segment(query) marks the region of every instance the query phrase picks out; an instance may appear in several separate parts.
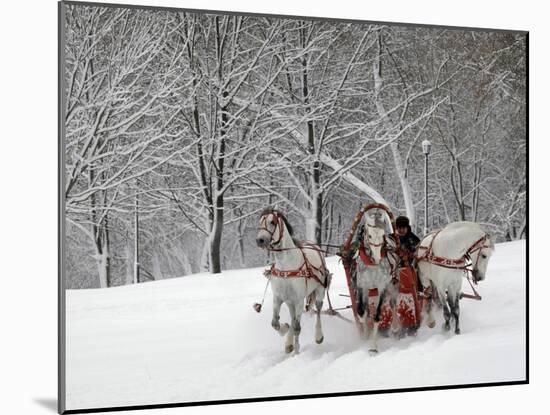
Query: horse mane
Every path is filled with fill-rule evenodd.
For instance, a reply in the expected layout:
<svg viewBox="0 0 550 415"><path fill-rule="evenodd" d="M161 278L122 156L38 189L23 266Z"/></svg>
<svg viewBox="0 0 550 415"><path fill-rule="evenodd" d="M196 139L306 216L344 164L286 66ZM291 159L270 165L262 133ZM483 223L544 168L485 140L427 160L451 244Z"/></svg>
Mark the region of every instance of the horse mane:
<svg viewBox="0 0 550 415"><path fill-rule="evenodd" d="M284 214L279 210L273 207L266 207L261 213L260 217L262 217L266 215L275 213L281 217L289 234L292 238L293 241L296 245L301 246L301 241L297 240L294 236L294 232L293 228Z"/></svg>
<svg viewBox="0 0 550 415"><path fill-rule="evenodd" d="M453 222L443 228L436 238L435 244L433 246L434 254L454 259L458 259L464 256L473 243L487 234L480 225L474 222L463 221L461 222ZM489 244L490 248L494 249L494 243L489 237Z"/></svg>

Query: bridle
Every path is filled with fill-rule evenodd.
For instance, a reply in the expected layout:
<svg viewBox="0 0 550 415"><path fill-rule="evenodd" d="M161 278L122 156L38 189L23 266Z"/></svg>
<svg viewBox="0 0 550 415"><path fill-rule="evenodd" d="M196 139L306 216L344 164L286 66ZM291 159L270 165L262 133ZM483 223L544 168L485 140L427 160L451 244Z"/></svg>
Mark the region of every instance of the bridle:
<svg viewBox="0 0 550 415"><path fill-rule="evenodd" d="M488 249L492 247L489 245L485 245L485 244L489 238L487 234L486 234L475 243L474 244L467 252L466 255L471 259L472 254L476 252L477 251L479 251L476 260L475 264L473 264L472 270L476 270L479 261L479 257L483 254L480 252L484 249Z"/></svg>
<svg viewBox="0 0 550 415"><path fill-rule="evenodd" d="M370 238L367 230L365 229L365 234L362 238L361 245L358 249L359 256L364 265L368 267L375 266L379 266L384 258L386 258L386 250L383 248L388 245L384 234L383 239L381 243L374 243L370 241ZM380 260L377 262L374 257L373 247L381 247L380 254ZM388 259L390 265L392 275L393 274L394 268L392 264ZM376 226L365 224L368 227L380 229ZM367 254L367 250L365 246L365 241L369 251Z"/></svg>
<svg viewBox="0 0 550 415"><path fill-rule="evenodd" d="M277 212L272 212L261 217L259 229L267 232L270 236L270 247L276 246L281 243L284 233L285 225L284 227L284 222L281 215ZM274 227L272 232L267 227L267 218L270 214L273 215L274 221ZM279 236L277 241L273 241L273 236L278 229L279 231Z"/></svg>
<svg viewBox="0 0 550 415"><path fill-rule="evenodd" d="M378 243L371 242L370 237L367 230L365 230L365 232L367 237L362 239L366 239L366 242L370 249L372 255L373 249L372 251L372 247L378 248L379 247L383 247L386 243L385 237L383 237L382 242ZM379 227L368 224L365 225L368 227L373 228L380 229ZM384 258L383 251L381 253L381 257Z"/></svg>

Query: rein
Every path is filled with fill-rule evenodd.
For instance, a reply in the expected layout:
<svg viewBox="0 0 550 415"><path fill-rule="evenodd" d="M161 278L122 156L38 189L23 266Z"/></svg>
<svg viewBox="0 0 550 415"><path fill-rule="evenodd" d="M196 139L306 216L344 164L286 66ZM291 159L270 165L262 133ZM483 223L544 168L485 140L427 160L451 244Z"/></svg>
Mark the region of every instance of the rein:
<svg viewBox="0 0 550 415"><path fill-rule="evenodd" d="M267 247L266 249L271 252L281 252L293 250L299 250L306 249L313 250L318 252L327 253L327 251L316 247L317 246L309 245L303 245L305 246L297 247L299 246L287 248L277 248ZM328 245L330 247L336 247L338 246ZM325 246L327 246L323 244L319 244L317 245Z"/></svg>
<svg viewBox="0 0 550 415"><path fill-rule="evenodd" d="M474 283L473 285L472 282L469 276L467 276L467 279L470 285L472 290L474 293L474 295L463 293L460 294L460 298L466 298L478 300L481 300L482 298L479 294L474 287Z"/></svg>

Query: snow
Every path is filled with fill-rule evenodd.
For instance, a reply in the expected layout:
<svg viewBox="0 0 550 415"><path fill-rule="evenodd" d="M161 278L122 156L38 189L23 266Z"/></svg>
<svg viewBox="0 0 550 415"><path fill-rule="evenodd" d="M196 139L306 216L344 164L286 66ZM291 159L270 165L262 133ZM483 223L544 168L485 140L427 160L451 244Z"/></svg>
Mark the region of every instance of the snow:
<svg viewBox="0 0 550 415"><path fill-rule="evenodd" d="M284 340L271 327L271 293L269 289L261 314L254 313L252 303L260 301L266 281L262 274L264 268L225 271L220 275L201 274L116 288L67 291L67 409L157 404L279 396L514 381L526 380L526 296L525 241L498 244L489 264L486 280L480 283L478 290L483 297L483 301L461 300L461 335L442 331L442 313L437 310L438 325L433 330L423 326L416 337L379 339L379 355L369 356L367 342L361 339L353 325L337 317L323 316L325 342L318 346L314 341L314 317L305 313L302 319L301 353L289 355L284 354ZM328 257L327 263L334 276L330 294L334 307L347 305L350 299L338 295L348 293L343 270L337 257ZM288 312L283 305L281 321L288 321ZM351 311L342 311L343 315L351 318ZM469 287L464 281L463 290L468 293Z"/></svg>

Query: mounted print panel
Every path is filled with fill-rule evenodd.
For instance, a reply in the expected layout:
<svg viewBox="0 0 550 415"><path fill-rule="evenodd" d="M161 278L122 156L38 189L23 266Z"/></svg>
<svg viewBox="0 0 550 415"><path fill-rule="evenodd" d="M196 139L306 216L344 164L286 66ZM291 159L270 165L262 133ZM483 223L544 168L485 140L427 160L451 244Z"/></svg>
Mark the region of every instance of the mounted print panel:
<svg viewBox="0 0 550 415"><path fill-rule="evenodd" d="M143 408L447 388L526 383L527 379L527 32L464 28L70 2L60 2L60 358L59 412Z"/></svg>

